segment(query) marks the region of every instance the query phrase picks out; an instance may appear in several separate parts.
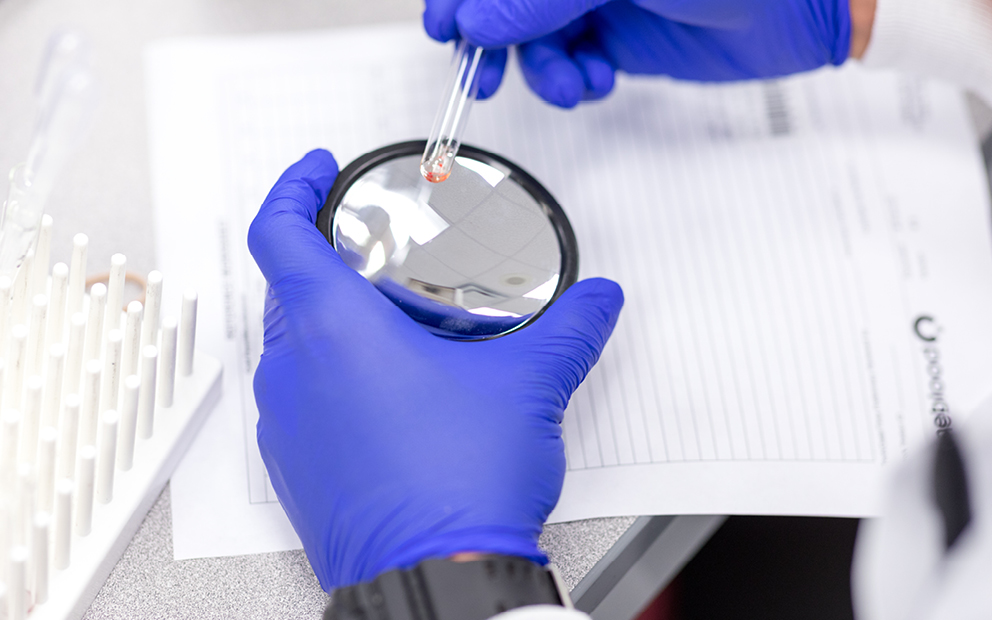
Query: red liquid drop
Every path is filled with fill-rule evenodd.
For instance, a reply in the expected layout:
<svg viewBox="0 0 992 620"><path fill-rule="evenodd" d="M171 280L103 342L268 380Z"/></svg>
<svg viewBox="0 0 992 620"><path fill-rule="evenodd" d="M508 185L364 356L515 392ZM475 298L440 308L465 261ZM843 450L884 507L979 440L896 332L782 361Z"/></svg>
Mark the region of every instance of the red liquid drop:
<svg viewBox="0 0 992 620"><path fill-rule="evenodd" d="M420 167L422 175L425 179L432 183L439 183L444 181L450 176L452 169L450 159L454 153L447 151L436 156L428 162L422 162Z"/></svg>
<svg viewBox="0 0 992 620"><path fill-rule="evenodd" d="M422 171L425 179L432 183L439 183L444 181L450 176L450 172L444 173L440 172L426 171Z"/></svg>

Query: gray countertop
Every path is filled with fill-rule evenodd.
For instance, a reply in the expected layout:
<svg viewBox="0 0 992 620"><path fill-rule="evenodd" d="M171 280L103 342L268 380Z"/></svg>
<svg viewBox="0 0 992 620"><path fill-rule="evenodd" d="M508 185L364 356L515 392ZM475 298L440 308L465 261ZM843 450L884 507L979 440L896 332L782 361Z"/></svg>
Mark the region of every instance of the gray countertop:
<svg viewBox="0 0 992 620"><path fill-rule="evenodd" d="M231 34L339 27L419 18L420 0L344 0L319 2L296 0L96 0L88 3L69 0L0 0L0 170L7 170L20 161L27 149L34 112L32 87L40 54L51 31L67 27L86 33L94 45L96 71L101 83L102 97L93 132L55 189L47 211L56 219L52 259L68 262L72 235L79 231L90 235L90 270L100 272L114 251L127 254L130 269L144 273L157 266L152 228L150 178L145 110L142 50L148 41L175 36ZM86 619L119 618L318 618L326 600L301 551L173 562L172 554L170 496L167 486L88 612ZM541 540L571 589L629 528L634 518L593 520L549 526ZM978 130L984 135L992 126L992 111L972 101Z"/></svg>
<svg viewBox="0 0 992 620"><path fill-rule="evenodd" d="M319 618L326 600L302 550L244 556L177 561L172 560L170 496L166 487L84 618L89 620L106 619L181 618L185 619L238 618L244 619L295 618ZM548 526L541 542L561 571L568 587L572 589L635 520L631 517L592 520Z"/></svg>

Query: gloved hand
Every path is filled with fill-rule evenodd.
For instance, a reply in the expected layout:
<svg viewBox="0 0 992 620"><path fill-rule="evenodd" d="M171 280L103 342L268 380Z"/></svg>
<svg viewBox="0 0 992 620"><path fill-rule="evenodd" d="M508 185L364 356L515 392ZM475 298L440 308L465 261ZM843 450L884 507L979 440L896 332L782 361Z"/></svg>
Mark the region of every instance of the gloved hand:
<svg viewBox="0 0 992 620"><path fill-rule="evenodd" d="M574 107L580 100L604 97L612 88L616 69L635 74L662 74L685 80L722 81L775 77L813 69L829 63L839 65L847 59L851 43L851 20L848 0L426 0L424 23L428 35L443 42L459 35L487 49L518 45L521 68L529 86L546 101L564 107ZM487 94L498 84L491 68L487 76Z"/></svg>
<svg viewBox="0 0 992 620"><path fill-rule="evenodd" d="M328 151L312 151L283 174L269 194L249 230L249 248L269 284L264 317L264 350L253 381L259 411L258 444L274 488L301 541L324 590L368 580L387 570L462 552L490 552L546 560L536 543L543 524L559 497L565 466L560 424L568 399L599 357L623 304L618 285L598 278L574 284L535 324L501 338L482 342L454 342L432 336L345 264L313 223L337 174L337 165Z"/></svg>

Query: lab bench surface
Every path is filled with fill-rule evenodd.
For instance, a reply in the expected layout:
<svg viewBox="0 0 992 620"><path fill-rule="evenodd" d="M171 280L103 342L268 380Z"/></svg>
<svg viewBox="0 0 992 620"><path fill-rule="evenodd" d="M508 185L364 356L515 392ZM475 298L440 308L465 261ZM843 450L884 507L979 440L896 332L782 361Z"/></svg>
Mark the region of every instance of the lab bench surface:
<svg viewBox="0 0 992 620"><path fill-rule="evenodd" d="M109 264L111 253L126 253L130 269L144 273L156 267L154 244L142 50L146 42L178 36L226 35L341 27L420 18L421 0L350 0L315 2L311 0L105 0L83 3L66 0L0 0L0 170L9 170L25 156L34 114L33 86L37 65L48 36L59 27L82 31L94 46L94 63L102 94L92 133L53 191L48 210L56 220L52 261L68 261L72 234L85 231L90 237L90 265ZM84 618L90 619L195 618L319 618L326 601L302 551L173 562L169 487L165 488ZM633 517L592 520L549 526L541 539L581 608L592 612L595 618L628 619L668 580L722 522L722 517ZM978 130L985 135L992 126L992 111L973 103Z"/></svg>
<svg viewBox="0 0 992 620"><path fill-rule="evenodd" d="M319 618L327 599L319 586L302 550L233 557L172 561L170 494L167 486L84 617L88 620L158 618L206 619L219 618L263 619L276 618ZM547 526L540 542L559 569L579 608L592 613L594 618L621 620L633 617L716 530L724 518L703 516L699 517L631 517L588 520Z"/></svg>

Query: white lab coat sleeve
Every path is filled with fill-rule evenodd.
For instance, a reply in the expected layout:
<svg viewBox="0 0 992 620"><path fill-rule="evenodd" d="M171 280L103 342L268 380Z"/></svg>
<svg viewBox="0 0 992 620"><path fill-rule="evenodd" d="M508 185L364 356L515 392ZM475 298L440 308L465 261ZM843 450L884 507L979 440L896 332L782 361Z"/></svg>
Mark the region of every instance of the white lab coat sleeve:
<svg viewBox="0 0 992 620"><path fill-rule="evenodd" d="M902 464L890 482L883 502L881 518L863 521L858 533L852 579L853 595L857 620L975 620L992 618L992 402L990 398L955 432L965 470L972 518L953 546L945 552L943 523L934 498L934 470L935 444L931 443Z"/></svg>
<svg viewBox="0 0 992 620"><path fill-rule="evenodd" d="M943 80L967 88L982 98L992 107L992 0L877 0L876 12L870 41L863 59L865 66L898 69L925 77Z"/></svg>
<svg viewBox="0 0 992 620"><path fill-rule="evenodd" d="M566 609L561 607L548 605L538 605L519 608L494 616L491 620L590 620L589 616L583 612L572 609Z"/></svg>

